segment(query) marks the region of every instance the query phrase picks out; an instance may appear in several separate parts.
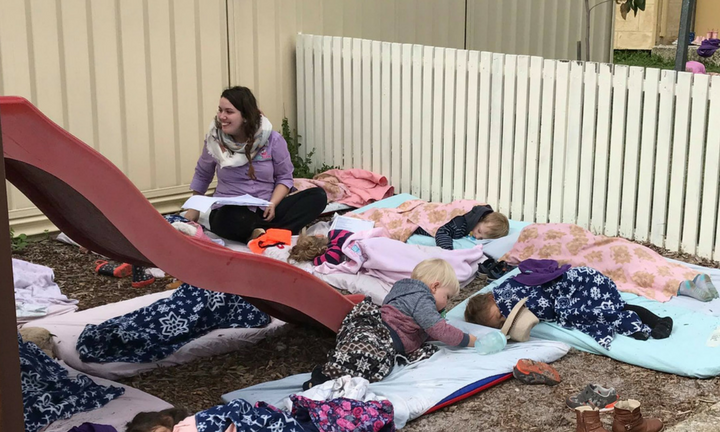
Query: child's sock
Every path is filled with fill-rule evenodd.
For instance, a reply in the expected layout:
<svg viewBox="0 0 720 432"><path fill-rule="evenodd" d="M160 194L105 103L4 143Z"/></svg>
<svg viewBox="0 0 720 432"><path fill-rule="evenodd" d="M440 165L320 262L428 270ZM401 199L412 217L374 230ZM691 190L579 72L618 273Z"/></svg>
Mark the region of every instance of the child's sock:
<svg viewBox="0 0 720 432"><path fill-rule="evenodd" d="M654 339L663 339L669 337L672 331L673 325L673 321L671 317L664 317L659 319L656 325L652 328L651 335Z"/></svg>
<svg viewBox="0 0 720 432"><path fill-rule="evenodd" d="M699 274L693 279L693 283L704 293L707 293L707 296L710 296L708 301L719 297L718 292L713 283L710 277L706 274Z"/></svg>
<svg viewBox="0 0 720 432"><path fill-rule="evenodd" d="M693 281L686 280L681 283L677 294L691 297L703 302L707 302L717 297L717 291L707 275L700 274L693 279ZM703 280L707 277L707 281ZM695 283L699 281L699 285Z"/></svg>

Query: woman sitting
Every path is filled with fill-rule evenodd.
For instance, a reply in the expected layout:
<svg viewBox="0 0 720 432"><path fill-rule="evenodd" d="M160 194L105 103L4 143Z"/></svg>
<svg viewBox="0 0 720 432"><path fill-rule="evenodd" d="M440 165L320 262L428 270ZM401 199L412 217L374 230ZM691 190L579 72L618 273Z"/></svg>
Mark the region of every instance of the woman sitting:
<svg viewBox="0 0 720 432"><path fill-rule="evenodd" d="M239 196L246 194L269 201L270 205L264 208L228 205L212 210L209 217L210 229L219 236L232 240L246 242L261 235L269 228L280 228L290 230L295 234L321 214L327 203L327 196L322 188L314 188L290 194L293 184L293 167L286 142L281 135L273 130L270 122L260 111L252 93L247 87L232 87L222 92L217 113L205 138L205 146L198 161L190 188L196 194L200 195L206 192L216 173L218 181L214 196L221 197ZM188 210L185 217L196 222L200 216L198 210Z"/></svg>

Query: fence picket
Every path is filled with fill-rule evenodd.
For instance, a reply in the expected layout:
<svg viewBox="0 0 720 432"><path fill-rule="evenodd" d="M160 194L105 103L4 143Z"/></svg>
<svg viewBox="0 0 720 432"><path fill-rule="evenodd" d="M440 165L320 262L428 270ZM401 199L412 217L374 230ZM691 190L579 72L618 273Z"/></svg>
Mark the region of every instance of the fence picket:
<svg viewBox="0 0 720 432"><path fill-rule="evenodd" d="M382 170L381 154L383 145L381 138L381 102L382 98L381 71L382 46L380 41L373 41L371 49L372 53L371 61L372 77L372 136L371 144L372 150L372 171L376 173L385 174Z"/></svg>
<svg viewBox="0 0 720 432"><path fill-rule="evenodd" d="M649 241L650 220L652 201L652 190L654 178L654 164L657 123L659 93L660 69L646 69L645 73L642 126L639 175L638 183L637 216L635 224L635 239L641 241Z"/></svg>
<svg viewBox="0 0 720 432"><path fill-rule="evenodd" d="M423 53L423 47L419 45L412 45L412 108L412 139L411 143L412 149L412 166L411 189L410 191L414 196L421 197L421 183L425 177L422 172L421 168L422 162L422 129L425 125L422 121L422 115L423 99L426 99L422 91Z"/></svg>
<svg viewBox="0 0 720 432"><path fill-rule="evenodd" d="M523 220L524 192L525 185L526 163L527 130L528 114L528 93L530 57L526 56L519 56L517 60L517 77L516 104L514 144L513 163L513 177L511 183L512 187L511 204L509 217L518 220Z"/></svg>
<svg viewBox="0 0 720 432"><path fill-rule="evenodd" d="M556 62L552 60L544 60L543 65L542 108L540 146L539 150L537 191L536 222L543 223L547 223L550 204L550 186L552 157L553 135L553 127L555 84L555 70Z"/></svg>
<svg viewBox="0 0 720 432"><path fill-rule="evenodd" d="M333 129L332 127L335 122L335 117L333 107L332 67L332 63L331 59L332 53L332 37L323 37L322 46L322 62L323 66L322 85L324 102L323 107L323 116L322 121L323 125L324 159L322 160L330 161L334 160Z"/></svg>
<svg viewBox="0 0 720 432"><path fill-rule="evenodd" d="M563 194L563 190L565 179L565 165L567 141L568 100L569 78L569 62L565 61L559 61L556 66L555 112L554 115L554 135L552 143L552 154L551 193L550 199L549 222L554 223L562 222Z"/></svg>
<svg viewBox="0 0 720 432"><path fill-rule="evenodd" d="M705 257L711 257L716 261L720 259L720 224L717 217L720 212L718 194L719 190L718 181L720 174L720 130L716 127L708 128L705 176L703 190L702 214L700 232L700 241L698 247L698 255ZM711 81L709 118L714 119L720 118L720 76L713 76Z"/></svg>
<svg viewBox="0 0 720 432"><path fill-rule="evenodd" d="M382 53L381 66L381 87L382 99L381 104L382 108L381 123L381 168L382 175L390 178L391 155L391 103L390 105L391 95L390 79L391 73L391 43L383 42L381 48Z"/></svg>
<svg viewBox="0 0 720 432"><path fill-rule="evenodd" d="M610 144L609 174L608 178L607 199L606 220L604 233L608 236L614 236L618 234L622 185L622 169L626 111L628 67L620 65L615 67L613 78L613 94L612 117Z"/></svg>
<svg viewBox="0 0 720 432"><path fill-rule="evenodd" d="M362 80L362 138L361 145L362 161L359 167L367 170L371 170L372 158L372 129L371 92L372 88L371 71L371 41L367 40L362 40L361 48L362 56L362 64L361 68Z"/></svg>
<svg viewBox="0 0 720 432"><path fill-rule="evenodd" d="M666 248L673 250L678 250L680 245L681 232L683 224L684 193L686 176L687 155L692 75L688 73L679 73L676 86L675 119L672 150L672 161L670 183L670 192L668 206L666 237Z"/></svg>
<svg viewBox="0 0 720 432"><path fill-rule="evenodd" d="M500 193L498 211L510 216L513 181L514 139L515 127L516 99L516 81L517 59L516 55L505 55L504 74L503 105L502 130L501 146Z"/></svg>
<svg viewBox="0 0 720 432"><path fill-rule="evenodd" d="M452 195L452 200L464 198L464 187L466 171L466 131L467 123L465 118L467 102L467 71L468 59L466 50L457 50L456 69L455 108L454 131L454 167L453 172Z"/></svg>
<svg viewBox="0 0 720 432"><path fill-rule="evenodd" d="M341 116L342 112L342 38L338 37L332 37L332 77L333 115L335 120L332 125L333 133L332 139L333 153L332 166L343 167L343 137L342 132L343 120Z"/></svg>
<svg viewBox="0 0 720 432"><path fill-rule="evenodd" d="M313 159L313 167L319 167L325 159L325 152L323 122L324 124L323 93L323 69L322 62L323 36L314 36L312 48L313 52L313 67L316 72L314 75L314 122L312 126L314 141L311 142L315 150L315 155Z"/></svg>
<svg viewBox="0 0 720 432"><path fill-rule="evenodd" d="M352 156L353 126L353 116L352 93L353 82L352 77L352 38L343 38L342 43L343 69L342 67L343 77L343 144L343 161L341 166L346 169L353 168Z"/></svg>
<svg viewBox="0 0 720 432"><path fill-rule="evenodd" d="M490 134L491 102L491 88L492 68L493 60L492 53L486 52L481 52L480 57L480 80L478 114L478 128L477 165L476 199L485 202L489 202L488 194L489 140Z"/></svg>
<svg viewBox="0 0 720 432"><path fill-rule="evenodd" d="M305 115L304 131L299 138L303 144L304 150L303 154L305 156L314 150L315 143L314 136L315 113L314 102L314 76L313 59L314 55L313 50L313 44L314 40L312 36L308 36L305 40L304 48L305 92L304 90L305 100L305 107L304 111Z"/></svg>
<svg viewBox="0 0 720 432"><path fill-rule="evenodd" d="M466 145L465 176L464 193L463 198L468 199L476 199L476 189L478 168L478 132L477 127L479 114L478 110L479 80L479 64L480 60L478 51L470 51L468 54L467 111L467 132Z"/></svg>
<svg viewBox="0 0 720 432"><path fill-rule="evenodd" d="M433 159L432 146L432 128L433 124L432 107L433 73L433 47L423 47L423 57L422 92L423 96L422 107L422 145L421 164L422 168L420 171L422 176L420 192L420 197L424 200L431 200L431 183L432 179L431 170Z"/></svg>
<svg viewBox="0 0 720 432"><path fill-rule="evenodd" d="M611 66L607 64L601 64L599 69L598 84L598 105L597 110L598 114L596 143L594 157L594 170L591 225L591 230L596 233L603 233L605 229L605 214L607 195L608 163L610 131L610 122L612 111L611 105L612 91L612 75Z"/></svg>
<svg viewBox="0 0 720 432"><path fill-rule="evenodd" d="M307 39L304 37L296 37L296 77L297 99L297 123L296 127L297 133L301 141L305 136L306 131L305 126L305 104L307 100L305 93L305 44ZM306 154L306 144L298 148L300 156L304 157Z"/></svg>
<svg viewBox="0 0 720 432"><path fill-rule="evenodd" d="M530 70L529 75L530 79L529 90L528 116L527 131L527 145L525 185L523 215L522 220L535 220L535 216L537 194L538 152L541 112L541 96L543 72L543 60L539 57L532 57L530 63Z"/></svg>
<svg viewBox="0 0 720 432"><path fill-rule="evenodd" d="M359 39L352 39L352 108L353 112L352 121L352 167L361 167L363 162L362 157L362 65L362 41Z"/></svg>
<svg viewBox="0 0 720 432"><path fill-rule="evenodd" d="M491 95L490 118L490 133L488 167L488 183L487 202L500 211L504 211L500 208L499 195L500 188L502 129L503 85L504 71L503 67L504 63L504 55L500 54L492 54L492 63Z"/></svg>
<svg viewBox="0 0 720 432"><path fill-rule="evenodd" d="M444 122L443 119L443 88L444 64L445 55L443 48L435 48L434 51L433 116L432 155L431 178L431 193L430 197L432 201L442 201L441 193L442 159L442 142Z"/></svg>
<svg viewBox="0 0 720 432"><path fill-rule="evenodd" d="M392 184L395 184L397 189L401 187L401 172L401 142L400 138L401 126L401 107L400 103L401 91L401 45L394 42L391 46L391 144L390 167L390 173L389 178Z"/></svg>
<svg viewBox="0 0 720 432"><path fill-rule="evenodd" d="M571 62L570 69L568 104L568 116L564 184L563 195L562 223L576 223L577 219L578 206L579 172L581 149L581 137L583 105L583 64L578 62Z"/></svg>
<svg viewBox="0 0 720 432"><path fill-rule="evenodd" d="M626 238L633 238L636 215L637 186L639 162L639 146L641 126L641 113L644 77L644 68L631 66L628 83L628 97L626 121L626 128L622 188L620 224L619 234Z"/></svg>
<svg viewBox="0 0 720 432"><path fill-rule="evenodd" d="M707 116L708 102L709 79L708 75L693 75L691 120L686 189L686 194L683 223L682 242L682 250L687 253L696 254L698 227L700 219L700 205L705 196L701 194L705 139L705 129Z"/></svg>
<svg viewBox="0 0 720 432"><path fill-rule="evenodd" d="M411 124L411 113L413 110L411 89L412 79L411 71L412 51L412 46L408 44L402 44L401 64L402 88L401 87L402 96L401 107L402 111L401 116L401 155L401 186L400 190L405 193L411 193L410 185L412 170L411 162L413 147Z"/></svg>
<svg viewBox="0 0 720 432"><path fill-rule="evenodd" d="M454 116L455 84L455 71L457 50L449 48L445 50L444 68L445 66L444 78L445 78L443 91L444 99L443 131L444 133L443 141L442 166L442 191L441 200L444 202L450 202L452 198L453 166L453 158L454 146L453 137L454 133L453 120Z"/></svg>
<svg viewBox="0 0 720 432"><path fill-rule="evenodd" d="M582 136L580 156L579 187L577 217L577 224L589 230L593 195L593 164L595 149L595 137L597 116L598 64L594 63L585 63L584 89L582 127Z"/></svg>
<svg viewBox="0 0 720 432"><path fill-rule="evenodd" d="M651 240L653 244L664 246L666 228L667 208L669 189L670 162L674 111L676 72L665 70L661 72L661 83L659 88L660 100L658 115L658 129L656 147L656 157L653 187L653 199L651 219Z"/></svg>

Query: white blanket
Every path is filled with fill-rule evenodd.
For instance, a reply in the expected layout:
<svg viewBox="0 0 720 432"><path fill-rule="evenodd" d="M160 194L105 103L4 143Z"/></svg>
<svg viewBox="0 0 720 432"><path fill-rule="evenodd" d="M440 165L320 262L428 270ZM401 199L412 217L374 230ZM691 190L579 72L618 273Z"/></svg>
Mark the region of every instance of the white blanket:
<svg viewBox="0 0 720 432"><path fill-rule="evenodd" d="M17 321L26 321L47 315L51 306L55 306L52 311L64 313L76 310L78 301L67 298L61 291L59 287L54 281L54 273L50 268L13 258L12 260L16 311Z"/></svg>
<svg viewBox="0 0 720 432"><path fill-rule="evenodd" d="M562 343L531 338L527 343L511 343L500 353L481 357L473 348L459 348L442 346L441 350L429 359L407 366L396 366L390 374L383 381L370 384L369 389L378 396L388 398L395 408L395 423L398 428L404 427L407 422L420 416L446 397L468 385L489 377L510 372L519 359L528 358L545 362L552 362L564 356L569 351L569 346ZM264 401L276 406L281 404L284 397L301 392L302 383L310 378L310 374L299 374L275 381L264 383L229 393L222 396L223 401L227 402L240 397L251 403ZM462 322L452 321L453 325L477 335L483 334L490 330L484 327Z"/></svg>

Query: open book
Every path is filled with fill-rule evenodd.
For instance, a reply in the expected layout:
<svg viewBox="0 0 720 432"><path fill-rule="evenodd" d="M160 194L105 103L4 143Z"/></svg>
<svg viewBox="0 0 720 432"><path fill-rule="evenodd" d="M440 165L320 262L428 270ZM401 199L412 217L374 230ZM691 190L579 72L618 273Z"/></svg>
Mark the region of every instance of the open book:
<svg viewBox="0 0 720 432"><path fill-rule="evenodd" d="M330 230L344 230L349 231L354 233L357 232L366 231L374 228L374 222L350 217L342 216L336 214L333 218Z"/></svg>
<svg viewBox="0 0 720 432"><path fill-rule="evenodd" d="M267 207L271 202L262 199L256 198L246 194L241 196L233 197L210 197L202 195L192 195L181 207L185 209L194 209L202 212L206 212L212 208L216 208L225 205L248 206Z"/></svg>

